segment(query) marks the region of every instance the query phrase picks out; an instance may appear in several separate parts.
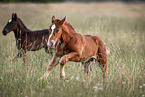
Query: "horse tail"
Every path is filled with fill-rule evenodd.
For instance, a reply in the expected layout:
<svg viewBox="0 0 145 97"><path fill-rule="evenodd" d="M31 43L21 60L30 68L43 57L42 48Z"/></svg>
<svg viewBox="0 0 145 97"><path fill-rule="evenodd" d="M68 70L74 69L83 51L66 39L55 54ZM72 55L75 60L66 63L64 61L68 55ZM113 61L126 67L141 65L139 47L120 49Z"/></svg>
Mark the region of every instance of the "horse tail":
<svg viewBox="0 0 145 97"><path fill-rule="evenodd" d="M110 54L110 51L108 47L106 45L106 50L107 54Z"/></svg>

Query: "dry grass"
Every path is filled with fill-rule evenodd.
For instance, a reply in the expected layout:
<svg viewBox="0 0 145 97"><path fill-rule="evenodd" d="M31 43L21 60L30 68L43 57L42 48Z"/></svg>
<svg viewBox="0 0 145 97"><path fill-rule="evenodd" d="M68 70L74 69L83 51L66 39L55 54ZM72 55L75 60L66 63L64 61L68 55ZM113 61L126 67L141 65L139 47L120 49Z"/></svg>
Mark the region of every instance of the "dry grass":
<svg viewBox="0 0 145 97"><path fill-rule="evenodd" d="M10 60L17 54L17 49L15 45L15 41L14 36L12 32L5 36L0 33L0 97L10 96L19 97L23 96L28 97L44 96L55 97L92 97L129 97L131 96L140 97L145 95L145 46L144 42L145 36L145 3L132 3L114 2L86 3L71 3L68 2L64 3L56 3L38 4L28 3L6 4L0 4L0 29L2 30L7 21L11 18L11 13L16 12L21 19L28 28L33 30L38 29L48 28L51 23L51 18L53 14L58 18L62 18L67 15L67 21L71 23L74 27L78 33L85 34L89 34L98 35L104 40L106 44L110 49L110 53L108 56L108 64L109 72L103 87L102 82L101 70L97 64L92 64L93 68L93 72L87 77L85 76L82 68L79 63L71 62L67 63L65 70L67 78L63 80L59 78L59 66L56 67L51 73L47 80L40 81L36 80L41 77L46 70L46 68L50 61L52 57L45 53L43 49L37 52L28 52L27 55L28 60L26 64L20 59L14 62Z"/></svg>

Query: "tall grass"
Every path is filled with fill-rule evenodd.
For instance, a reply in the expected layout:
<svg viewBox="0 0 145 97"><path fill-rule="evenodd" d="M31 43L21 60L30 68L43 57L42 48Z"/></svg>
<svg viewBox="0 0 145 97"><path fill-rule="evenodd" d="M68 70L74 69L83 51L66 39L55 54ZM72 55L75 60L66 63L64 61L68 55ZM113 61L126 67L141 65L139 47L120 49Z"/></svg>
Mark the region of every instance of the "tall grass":
<svg viewBox="0 0 145 97"><path fill-rule="evenodd" d="M103 39L110 50L110 54L108 56L108 73L104 85L99 66L95 63L92 64L93 70L88 77L84 75L83 69L80 63L70 62L67 63L65 69L66 75L66 79L59 79L59 65L54 68L49 77L45 80L37 81L44 73L52 57L46 53L43 49L37 52L27 52L27 61L25 64L21 58L17 61L10 61L18 52L16 47L15 42L14 36L12 32L5 36L0 33L0 97L5 97L9 96L16 97L35 97L39 96L50 97L103 97L140 97L145 95L145 51L144 36L145 30L145 18L141 16L137 17L107 16L108 15L100 16L93 15L89 16L87 13L82 15L77 13L77 9L75 12L70 13L66 13L67 17L67 21L71 23L75 27L76 31L82 34L87 34L98 35ZM0 19L1 20L0 27L1 30L10 18L11 12L17 12L19 16L27 27L31 29L39 29L48 28L51 22L50 19L54 13L49 6L49 4L0 4L0 10L1 14ZM60 14L60 12L56 12L57 17L61 18L66 14Z"/></svg>

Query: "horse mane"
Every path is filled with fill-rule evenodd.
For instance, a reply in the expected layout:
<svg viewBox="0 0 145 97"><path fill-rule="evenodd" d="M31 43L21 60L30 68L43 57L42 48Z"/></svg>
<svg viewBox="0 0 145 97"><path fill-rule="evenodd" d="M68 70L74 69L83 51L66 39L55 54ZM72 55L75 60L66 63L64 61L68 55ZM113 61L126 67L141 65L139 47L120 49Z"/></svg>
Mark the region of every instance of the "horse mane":
<svg viewBox="0 0 145 97"><path fill-rule="evenodd" d="M64 25L72 29L73 30L75 30L73 26L69 23L66 21L65 20ZM60 19L55 19L55 20L58 24L60 21Z"/></svg>
<svg viewBox="0 0 145 97"><path fill-rule="evenodd" d="M19 17L18 19L24 28L26 30L30 31L25 25Z"/></svg>
<svg viewBox="0 0 145 97"><path fill-rule="evenodd" d="M66 32L62 35L63 41L68 42L73 36L74 38L74 34L75 36L79 34L77 33L72 25L66 21L65 21L63 25L64 25L63 30Z"/></svg>
<svg viewBox="0 0 145 97"><path fill-rule="evenodd" d="M64 25L65 25L72 29L73 30L75 30L73 26L71 24L66 21L65 21Z"/></svg>

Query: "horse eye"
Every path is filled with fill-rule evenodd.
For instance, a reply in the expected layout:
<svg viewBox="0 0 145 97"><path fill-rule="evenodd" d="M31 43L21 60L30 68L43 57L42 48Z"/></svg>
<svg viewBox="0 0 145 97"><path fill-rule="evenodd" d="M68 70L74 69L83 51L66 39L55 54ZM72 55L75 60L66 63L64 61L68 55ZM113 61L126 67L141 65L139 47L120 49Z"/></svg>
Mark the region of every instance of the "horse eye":
<svg viewBox="0 0 145 97"><path fill-rule="evenodd" d="M57 34L59 31L60 30L57 30Z"/></svg>

